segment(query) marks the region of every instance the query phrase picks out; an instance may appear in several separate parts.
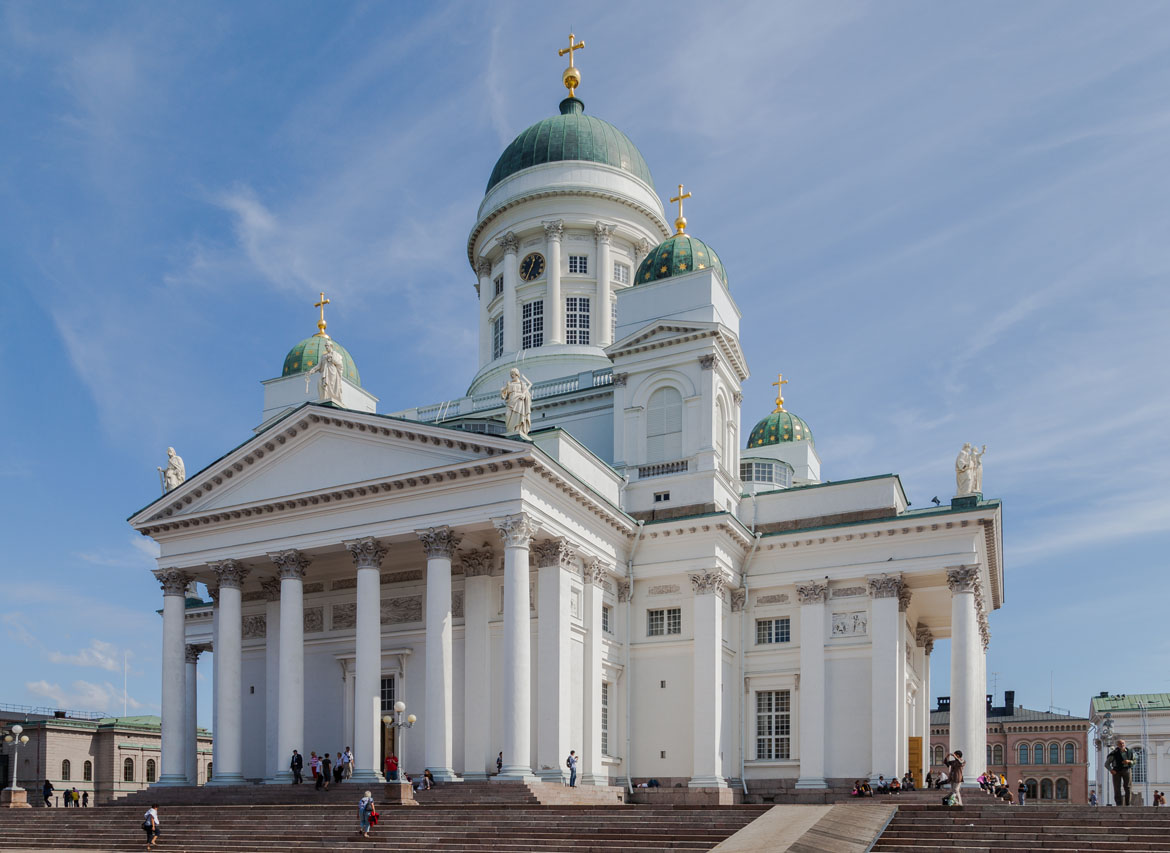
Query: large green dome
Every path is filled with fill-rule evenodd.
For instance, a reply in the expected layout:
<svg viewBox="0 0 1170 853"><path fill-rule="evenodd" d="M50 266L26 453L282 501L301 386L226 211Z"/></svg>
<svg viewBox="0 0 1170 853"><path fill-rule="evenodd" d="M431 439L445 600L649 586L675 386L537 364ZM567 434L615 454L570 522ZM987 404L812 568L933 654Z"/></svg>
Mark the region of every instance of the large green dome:
<svg viewBox="0 0 1170 853"><path fill-rule="evenodd" d="M606 164L626 171L653 187L653 181L646 161L626 135L609 123L583 113L584 103L573 96L560 103L561 114L538 122L519 134L500 156L492 172L485 193L509 176L531 166L552 162L579 160Z"/></svg>
<svg viewBox="0 0 1170 853"><path fill-rule="evenodd" d="M361 387L360 378L356 365L347 350L336 341L321 334L317 334L301 341L289 351L284 361L282 376L288 376L308 372L318 363L327 341L331 341L335 351L341 355L344 363L343 376L355 385Z"/></svg>
<svg viewBox="0 0 1170 853"><path fill-rule="evenodd" d="M757 447L804 440L814 445L812 431L803 420L790 412L782 410L770 414L755 425L750 434L747 445L748 449Z"/></svg>
<svg viewBox="0 0 1170 853"><path fill-rule="evenodd" d="M711 268L717 273L725 286L730 287L723 264L715 252L704 242L681 232L671 237L649 252L640 264L634 279L634 285L645 284L675 275L682 275L697 270Z"/></svg>

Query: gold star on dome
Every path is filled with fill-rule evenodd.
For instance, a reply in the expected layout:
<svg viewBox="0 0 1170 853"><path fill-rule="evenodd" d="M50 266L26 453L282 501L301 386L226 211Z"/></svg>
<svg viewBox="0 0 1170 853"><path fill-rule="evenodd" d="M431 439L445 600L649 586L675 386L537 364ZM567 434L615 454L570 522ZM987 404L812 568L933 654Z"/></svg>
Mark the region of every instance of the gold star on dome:
<svg viewBox="0 0 1170 853"><path fill-rule="evenodd" d="M697 266L699 267L697 268L701 270L706 268L706 265L701 263Z"/></svg>
<svg viewBox="0 0 1170 853"><path fill-rule="evenodd" d="M685 271L687 267L685 263L683 263L679 265L679 270L681 271Z"/></svg>

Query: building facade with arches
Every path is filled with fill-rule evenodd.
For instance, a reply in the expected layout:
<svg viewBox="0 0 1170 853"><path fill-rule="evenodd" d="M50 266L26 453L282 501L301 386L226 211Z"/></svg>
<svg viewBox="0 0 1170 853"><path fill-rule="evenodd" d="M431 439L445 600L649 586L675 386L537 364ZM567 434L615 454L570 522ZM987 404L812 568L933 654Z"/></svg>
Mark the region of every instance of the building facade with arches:
<svg viewBox="0 0 1170 853"><path fill-rule="evenodd" d="M982 764L968 759L966 772L976 777L985 770L1006 776L1014 794L1021 779L1028 786L1028 798L1046 801L1063 801L1079 804L1088 802L1090 753L1089 746L1090 719L1043 711L1034 711L1015 704L1015 691L1004 691L1004 706L992 706L992 697L987 696L987 744ZM931 770L946 772L943 760L948 751L949 725L949 697L939 697L937 708L931 713Z"/></svg>

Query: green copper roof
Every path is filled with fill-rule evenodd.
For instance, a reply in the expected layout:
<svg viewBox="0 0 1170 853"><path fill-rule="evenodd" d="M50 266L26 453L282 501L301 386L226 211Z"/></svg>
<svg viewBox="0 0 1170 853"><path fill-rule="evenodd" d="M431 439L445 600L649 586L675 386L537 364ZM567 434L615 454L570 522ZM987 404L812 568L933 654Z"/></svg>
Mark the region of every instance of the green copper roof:
<svg viewBox="0 0 1170 853"><path fill-rule="evenodd" d="M344 377L360 388L360 377L354 361L346 349L336 341L321 335L314 335L303 340L290 350L284 361L282 376L288 376L308 372L319 362L326 341L331 341L335 350L341 354L344 364Z"/></svg>
<svg viewBox="0 0 1170 853"><path fill-rule="evenodd" d="M815 444L811 430L801 418L787 411L781 411L772 413L757 423L750 434L747 445L748 449L755 447L805 440Z"/></svg>
<svg viewBox="0 0 1170 853"><path fill-rule="evenodd" d="M680 275L703 269L713 268L725 285L730 287L723 264L715 252L704 242L684 233L674 235L649 252L639 266L634 281L635 285L648 283L669 277L676 274Z"/></svg>
<svg viewBox="0 0 1170 853"><path fill-rule="evenodd" d="M1164 693L1154 693L1152 694L1127 694L1100 696L1093 697L1091 701L1091 708L1093 713L1100 713L1118 711L1140 711L1139 702L1145 706L1147 710L1165 711L1170 708L1170 694Z"/></svg>
<svg viewBox="0 0 1170 853"><path fill-rule="evenodd" d="M526 168L544 163L579 160L606 164L623 170L639 178L653 187L653 180L644 158L627 136L611 124L583 113L584 104L571 96L560 103L561 114L538 122L519 134L500 156L492 172L485 193L509 176Z"/></svg>

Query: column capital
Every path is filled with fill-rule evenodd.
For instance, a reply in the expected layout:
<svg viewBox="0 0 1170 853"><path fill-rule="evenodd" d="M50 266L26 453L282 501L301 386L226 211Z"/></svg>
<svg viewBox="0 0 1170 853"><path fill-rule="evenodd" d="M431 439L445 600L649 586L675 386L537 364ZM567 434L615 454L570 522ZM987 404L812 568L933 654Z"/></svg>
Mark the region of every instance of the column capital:
<svg viewBox="0 0 1170 853"><path fill-rule="evenodd" d="M486 258L480 258L476 264L476 272L478 277L483 278L489 278L492 270L492 262Z"/></svg>
<svg viewBox="0 0 1170 853"><path fill-rule="evenodd" d="M612 235L616 227L614 224L607 224L597 220L594 227L594 232L595 238L599 244L603 243L607 244L611 242Z"/></svg>
<svg viewBox="0 0 1170 853"><path fill-rule="evenodd" d="M643 237L634 243L633 247L636 263L640 263L642 259L646 257L655 245L648 237Z"/></svg>
<svg viewBox="0 0 1170 853"><path fill-rule="evenodd" d="M868 591L871 598L877 599L884 598L900 598L903 582L900 574L892 576L884 574L880 576L867 578Z"/></svg>
<svg viewBox="0 0 1170 853"><path fill-rule="evenodd" d="M630 581L619 581L617 585L618 595L618 601L623 603L629 601L632 597L632 585Z"/></svg>
<svg viewBox="0 0 1170 853"><path fill-rule="evenodd" d="M547 240L561 241L564 230L564 220L554 220L542 221Z"/></svg>
<svg viewBox="0 0 1170 853"><path fill-rule="evenodd" d="M702 370L710 370L714 369L717 363L717 358L715 354L707 354L699 357L700 366Z"/></svg>
<svg viewBox="0 0 1170 853"><path fill-rule="evenodd" d="M364 537L359 539L344 541L343 545L349 552L356 568L361 569L369 568L380 569L383 560L387 552L387 548L377 539L373 537Z"/></svg>
<svg viewBox="0 0 1170 853"><path fill-rule="evenodd" d="M450 559L455 553L462 539L462 534L458 533L450 527L444 525L414 531L421 543L428 559L439 558L445 558Z"/></svg>
<svg viewBox="0 0 1170 853"><path fill-rule="evenodd" d="M740 389L735 389L732 394L733 399L736 404L742 404L744 397L743 393Z"/></svg>
<svg viewBox="0 0 1170 853"><path fill-rule="evenodd" d="M628 373L622 373L614 372L612 375L612 385L619 387L624 387L627 385L628 377Z"/></svg>
<svg viewBox="0 0 1170 853"><path fill-rule="evenodd" d="M218 606L219 602L219 588L218 577L214 582L210 582L206 584L209 596L211 597L214 606Z"/></svg>
<svg viewBox="0 0 1170 853"><path fill-rule="evenodd" d="M533 519L527 513L518 513L513 515L491 519L506 547L528 547L539 528Z"/></svg>
<svg viewBox="0 0 1170 853"><path fill-rule="evenodd" d="M916 627L915 635L916 645L924 649L926 655L931 655L933 648L933 635L929 628L920 623Z"/></svg>
<svg viewBox="0 0 1170 853"><path fill-rule="evenodd" d="M510 231L497 239L498 246L503 250L505 254L513 254L517 253L519 246L519 239L515 233Z"/></svg>
<svg viewBox="0 0 1170 853"><path fill-rule="evenodd" d="M592 558L585 561L582 570L582 577L585 583L590 583L596 586L600 587L604 586L605 580L608 573L607 567L598 559Z"/></svg>
<svg viewBox="0 0 1170 853"><path fill-rule="evenodd" d="M532 548L533 559L537 568L558 567L565 570L573 570L572 562L576 554L575 550L569 542L562 538L543 540L535 543Z"/></svg>
<svg viewBox="0 0 1170 853"><path fill-rule="evenodd" d="M184 596L187 588L192 579L190 575L176 568L154 569L152 573L160 583L164 596Z"/></svg>
<svg viewBox="0 0 1170 853"><path fill-rule="evenodd" d="M828 585L815 582L797 586L797 597L800 604L803 605L824 604L827 600L828 596Z"/></svg>
<svg viewBox="0 0 1170 853"><path fill-rule="evenodd" d="M693 590L696 595L714 594L722 598L727 582L726 576L720 569L689 575Z"/></svg>
<svg viewBox="0 0 1170 853"><path fill-rule="evenodd" d="M210 650L210 646L202 644L189 644L185 646L185 663L196 664L201 653Z"/></svg>
<svg viewBox="0 0 1170 853"><path fill-rule="evenodd" d="M263 578L260 583L266 601L272 602L280 600L280 590L281 582L279 577Z"/></svg>
<svg viewBox="0 0 1170 853"><path fill-rule="evenodd" d="M912 594L909 588L903 583L900 587L898 592L899 612L906 612L912 599Z"/></svg>
<svg viewBox="0 0 1170 853"><path fill-rule="evenodd" d="M970 592L974 594L979 583L979 570L977 566L960 566L947 569L947 582L952 594Z"/></svg>
<svg viewBox="0 0 1170 853"><path fill-rule="evenodd" d="M746 603L747 590L742 588L731 591L730 599L732 612L740 612L744 610Z"/></svg>
<svg viewBox="0 0 1170 853"><path fill-rule="evenodd" d="M490 548L466 550L458 554L458 560L463 569L465 578L491 576L495 567L495 554Z"/></svg>
<svg viewBox="0 0 1170 853"><path fill-rule="evenodd" d="M228 588L240 589L249 571L239 560L229 559L210 565L217 577L219 589Z"/></svg>
<svg viewBox="0 0 1170 853"><path fill-rule="evenodd" d="M296 549L288 549L282 551L268 554L269 558L276 565L280 579L289 578L303 580L307 568L312 561Z"/></svg>

